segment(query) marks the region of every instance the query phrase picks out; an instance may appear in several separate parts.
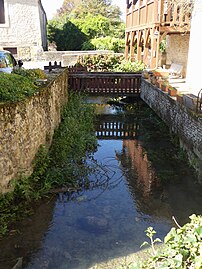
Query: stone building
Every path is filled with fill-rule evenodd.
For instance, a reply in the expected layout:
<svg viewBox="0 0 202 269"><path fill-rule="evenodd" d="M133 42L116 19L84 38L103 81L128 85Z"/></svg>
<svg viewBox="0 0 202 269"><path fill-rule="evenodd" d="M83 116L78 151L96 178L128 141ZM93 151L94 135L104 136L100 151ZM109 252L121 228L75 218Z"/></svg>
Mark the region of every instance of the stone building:
<svg viewBox="0 0 202 269"><path fill-rule="evenodd" d="M44 50L47 50L47 40L46 27L47 21L46 14L44 10L42 5L41 0L0 0L0 49L4 49L10 51L19 58L25 60L35 60L42 54Z"/></svg>

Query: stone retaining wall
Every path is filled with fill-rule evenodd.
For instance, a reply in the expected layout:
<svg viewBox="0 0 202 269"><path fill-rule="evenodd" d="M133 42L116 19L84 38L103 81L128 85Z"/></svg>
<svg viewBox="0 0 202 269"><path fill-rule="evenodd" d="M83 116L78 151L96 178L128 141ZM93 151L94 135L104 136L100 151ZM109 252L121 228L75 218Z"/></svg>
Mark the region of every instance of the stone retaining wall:
<svg viewBox="0 0 202 269"><path fill-rule="evenodd" d="M167 42L166 55L167 59L166 60L166 64L172 65L170 64L175 63L180 64L183 66L183 70L182 73L183 77L186 77L186 73L188 57L189 39L189 34L180 35L178 34L174 34L172 35L168 35L167 38Z"/></svg>
<svg viewBox="0 0 202 269"><path fill-rule="evenodd" d="M167 93L163 92L159 89L146 80L142 78L141 91L141 97L157 114L170 128L180 139L181 144L183 148L187 151L189 160L196 170L199 176L199 180L202 182L202 118L198 118L197 116L192 113L183 105L179 103L173 98L167 95Z"/></svg>
<svg viewBox="0 0 202 269"><path fill-rule="evenodd" d="M67 101L67 97L68 75L67 70L64 70L55 76L55 78L37 95L24 101L25 102L6 104L0 104L0 192L5 192L11 179L15 179L22 172L29 175L32 171L32 162L41 144L50 145L51 143L55 128L57 128L61 119L61 110L63 106Z"/></svg>
<svg viewBox="0 0 202 269"><path fill-rule="evenodd" d="M79 57L80 56L91 55L112 55L110 54L119 55L123 55L120 53L114 53L113 51L109 50L95 50L93 51L52 51L44 52L42 56L40 56L38 60L51 61L60 61L62 62L62 66L68 66L75 65ZM40 58L41 57L43 58Z"/></svg>

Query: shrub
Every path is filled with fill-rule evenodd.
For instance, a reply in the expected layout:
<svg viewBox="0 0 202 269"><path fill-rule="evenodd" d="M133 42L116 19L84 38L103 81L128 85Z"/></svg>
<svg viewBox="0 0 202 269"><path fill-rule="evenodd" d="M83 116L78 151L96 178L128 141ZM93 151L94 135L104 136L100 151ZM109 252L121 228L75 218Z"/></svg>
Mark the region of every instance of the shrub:
<svg viewBox="0 0 202 269"><path fill-rule="evenodd" d="M168 269L166 268L175 269L183 269L190 268L198 269L202 268L202 216L198 216L194 215L190 216L191 222L186 224L182 227L172 228L170 232L165 236L164 241L164 246L157 251L153 251L153 253L149 259L145 261L134 264L126 268L135 269ZM152 238L155 232L155 231L149 234L147 229L147 235L151 241L151 247L155 240Z"/></svg>
<svg viewBox="0 0 202 269"><path fill-rule="evenodd" d="M87 67L88 71L113 71L116 67L116 66L120 64L123 58L123 56L116 55L112 54L106 55L98 54L100 55L87 55L80 57L79 58L77 62L78 65L85 66Z"/></svg>
<svg viewBox="0 0 202 269"><path fill-rule="evenodd" d="M15 68L12 73L20 75L28 78L32 80L41 79L46 79L47 77L47 76L44 72L44 71L39 68L33 69L16 68Z"/></svg>
<svg viewBox="0 0 202 269"><path fill-rule="evenodd" d="M10 101L18 101L23 100L27 97L31 96L37 92L37 87L34 83L33 81L26 77L21 76L17 74L14 74L0 73L0 100L1 102Z"/></svg>
<svg viewBox="0 0 202 269"><path fill-rule="evenodd" d="M131 62L132 61L123 60L120 65L117 65L117 68L116 66L115 71L120 72L135 72L142 71L145 67L144 63L140 62L141 61L137 61Z"/></svg>
<svg viewBox="0 0 202 269"><path fill-rule="evenodd" d="M111 50L116 53L119 52L123 52L125 47L125 40L123 39L113 37L109 36L105 36L107 37L101 37L92 39L91 42L95 48L95 49L100 50Z"/></svg>
<svg viewBox="0 0 202 269"><path fill-rule="evenodd" d="M104 55L101 54L97 55L91 55L93 56L87 55L78 58L77 64L81 66L86 66L89 72L90 71L99 71L104 72L102 71L122 72L138 72L142 71L145 67L144 63L137 61L133 62L124 60L124 56L120 54L121 55L112 54L108 55Z"/></svg>

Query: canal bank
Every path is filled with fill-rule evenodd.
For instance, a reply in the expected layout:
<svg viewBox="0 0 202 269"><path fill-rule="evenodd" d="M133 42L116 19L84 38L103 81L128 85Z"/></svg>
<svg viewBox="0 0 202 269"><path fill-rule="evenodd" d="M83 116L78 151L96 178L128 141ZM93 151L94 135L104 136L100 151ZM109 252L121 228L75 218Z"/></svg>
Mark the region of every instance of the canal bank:
<svg viewBox="0 0 202 269"><path fill-rule="evenodd" d="M104 104L98 104L95 131L98 137L98 149L88 161L88 166L94 167L88 175L88 183L76 191L60 191L56 197L56 201L50 204L47 214L48 224L44 222L42 213L35 216L39 220L34 219L35 213L27 219L24 224L20 223L8 237L0 241L0 248L7 250L0 254L0 268L6 268L5 264L23 256L23 268L30 269L40 268L57 269L117 268L117 263L128 262L136 256L132 253L138 253L142 242L146 240L145 231L151 225L157 232L157 236L162 239L173 225L172 216L174 215L181 225L188 221L188 216L194 213L201 214L202 186L198 184L192 170L184 166L185 162L178 155L178 150L171 142L165 125L147 106L138 104L134 110L129 104L124 112L122 106L117 107ZM55 159L55 167L59 167ZM32 226L33 221L38 224ZM40 209L39 205L36 210Z"/></svg>
<svg viewBox="0 0 202 269"><path fill-rule="evenodd" d="M50 74L50 83L45 87L41 93L21 103L5 104L0 104L0 122L1 152L0 175L1 179L0 184L0 191L4 192L8 189L8 185L11 180L17 178L19 174L25 173L27 175L31 173L33 168L32 163L35 156L41 144L50 145L55 128L59 125L61 110L65 102L67 102L68 88L68 71L65 69L55 71ZM197 172L201 182L202 178L202 129L201 118L193 114L185 107L153 85L146 80L142 78L141 89L141 97L157 114L169 126L171 131L179 137L182 148L186 150L191 164Z"/></svg>
<svg viewBox="0 0 202 269"><path fill-rule="evenodd" d="M33 171L33 161L39 149L40 145L44 145L48 147L51 145L53 135L55 130L60 125L62 109L68 100L68 71L64 69L62 70L57 70L48 75L48 83L42 86L39 93L20 102L5 102L0 103L0 173L0 193L3 193L9 190L9 183L13 180L19 178L20 175L30 175Z"/></svg>
<svg viewBox="0 0 202 269"><path fill-rule="evenodd" d="M194 167L198 175L199 181L202 182L202 119L201 115L198 115L186 107L182 104L176 101L175 96L174 98L170 96L165 92L161 91L158 87L152 84L147 79L142 79L141 86L141 99L148 104L157 115L168 125L171 132L178 136L181 146L187 153L190 165Z"/></svg>

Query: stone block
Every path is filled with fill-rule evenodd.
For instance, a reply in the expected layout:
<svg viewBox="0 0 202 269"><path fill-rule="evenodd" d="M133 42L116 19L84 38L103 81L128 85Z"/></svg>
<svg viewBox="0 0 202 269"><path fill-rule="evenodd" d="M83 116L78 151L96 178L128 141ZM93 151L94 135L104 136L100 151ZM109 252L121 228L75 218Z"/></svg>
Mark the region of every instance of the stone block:
<svg viewBox="0 0 202 269"><path fill-rule="evenodd" d="M184 94L183 97L183 102L186 107L192 110L195 110L196 109L197 101L197 96L196 96L193 94Z"/></svg>

